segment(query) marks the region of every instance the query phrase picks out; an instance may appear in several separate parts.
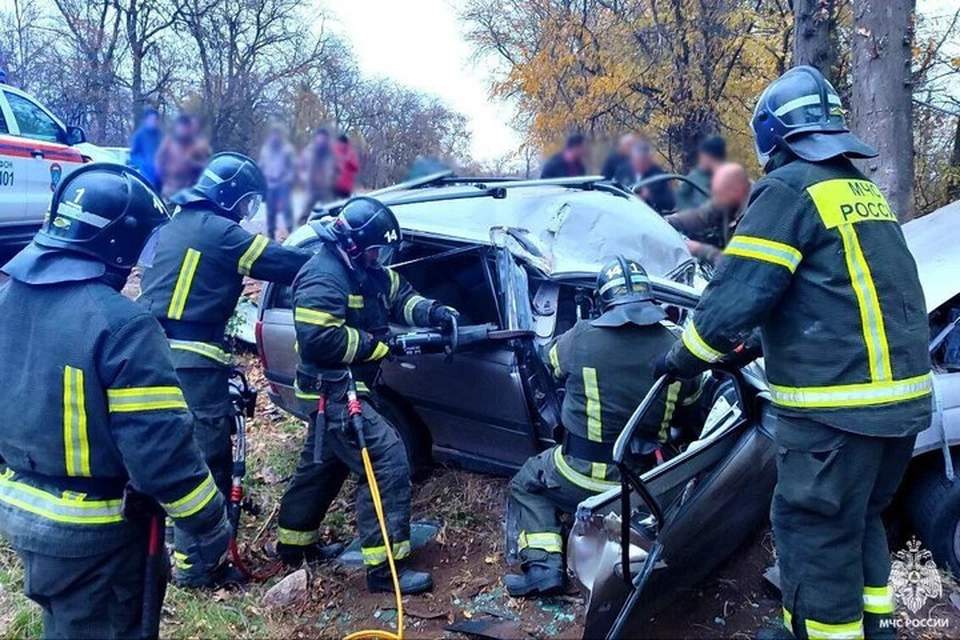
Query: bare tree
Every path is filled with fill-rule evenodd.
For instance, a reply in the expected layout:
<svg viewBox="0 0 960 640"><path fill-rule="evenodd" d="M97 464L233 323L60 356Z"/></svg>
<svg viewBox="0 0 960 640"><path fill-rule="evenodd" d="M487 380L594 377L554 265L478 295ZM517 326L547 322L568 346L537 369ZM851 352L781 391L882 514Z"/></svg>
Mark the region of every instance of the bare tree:
<svg viewBox="0 0 960 640"><path fill-rule="evenodd" d="M177 19L176 7L171 0L113 0L115 9L121 19L130 59L130 95L133 122L137 121L150 100L155 100L170 82L174 70L174 66L168 66L155 76L153 87L146 88L145 69L149 56L156 53L161 44L161 38L167 32Z"/></svg>
<svg viewBox="0 0 960 640"><path fill-rule="evenodd" d="M863 163L866 174L881 187L902 223L914 218L914 141L912 99L913 89L911 71L913 57L915 0L854 0L853 83L853 120L857 133L880 153L878 157Z"/></svg>
<svg viewBox="0 0 960 640"><path fill-rule="evenodd" d="M307 5L301 0L177 0L178 24L192 41L193 49L190 53L196 60L199 73L199 103L202 114L211 130L213 147L251 150L259 135L263 115L271 101L276 101L281 90L318 69L324 57L328 36L321 30L316 34L310 26L318 22L314 16L307 20Z"/></svg>

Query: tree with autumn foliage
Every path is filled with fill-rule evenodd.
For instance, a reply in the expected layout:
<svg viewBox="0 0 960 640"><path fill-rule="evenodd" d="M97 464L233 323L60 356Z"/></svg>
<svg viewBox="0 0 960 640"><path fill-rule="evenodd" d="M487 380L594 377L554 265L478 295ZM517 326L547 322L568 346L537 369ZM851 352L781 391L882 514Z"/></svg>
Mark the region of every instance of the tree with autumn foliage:
<svg viewBox="0 0 960 640"><path fill-rule="evenodd" d="M720 134L728 139L734 157L743 161L753 154L747 123L751 103L765 84L788 66L792 8L785 2L706 2L694 0L469 0L461 15L469 26L469 37L481 54L494 54L502 69L494 86L493 95L515 99L532 141L544 147L576 128L598 138L612 138L624 130L641 130L657 139L668 163L680 169L693 163L698 143L707 135Z"/></svg>

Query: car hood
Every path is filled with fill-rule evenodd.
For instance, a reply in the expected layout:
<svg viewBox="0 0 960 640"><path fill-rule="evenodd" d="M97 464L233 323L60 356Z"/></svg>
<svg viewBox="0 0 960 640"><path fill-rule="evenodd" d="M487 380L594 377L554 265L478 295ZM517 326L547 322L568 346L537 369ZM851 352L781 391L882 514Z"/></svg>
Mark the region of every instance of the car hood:
<svg viewBox="0 0 960 640"><path fill-rule="evenodd" d="M947 301L960 294L960 256L956 249L960 242L960 200L939 209L928 215L912 220L902 227L908 245L917 263L918 271L926 302L927 313L931 313Z"/></svg>
<svg viewBox="0 0 960 640"><path fill-rule="evenodd" d="M508 228L530 243L542 257L535 265L549 276L556 278L586 275L595 276L606 262L620 254L639 260L651 275L663 276L691 258L684 240L664 219L636 197L545 185L508 191L505 198L480 200L473 199L455 200L439 203L388 203L396 214L405 234L433 236L479 244L491 244L491 231L500 228Z"/></svg>

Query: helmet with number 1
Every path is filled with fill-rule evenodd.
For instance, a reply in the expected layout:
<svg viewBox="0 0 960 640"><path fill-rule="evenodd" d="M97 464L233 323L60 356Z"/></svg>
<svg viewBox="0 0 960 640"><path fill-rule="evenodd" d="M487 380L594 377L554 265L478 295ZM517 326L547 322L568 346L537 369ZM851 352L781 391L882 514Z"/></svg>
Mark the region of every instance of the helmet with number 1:
<svg viewBox="0 0 960 640"><path fill-rule="evenodd" d="M231 152L224 152L212 156L195 185L174 195L172 201L180 206L206 202L214 206L219 213L238 222L253 217L256 213L265 197L267 188L266 180L261 170L252 159L242 154Z"/></svg>
<svg viewBox="0 0 960 640"><path fill-rule="evenodd" d="M4 271L16 279L37 284L83 280L102 276L108 267L114 272L127 272L135 265L157 229L170 220L167 209L151 186L134 170L121 165L108 163L92 163L84 166L65 177L59 184L53 196L49 212L42 227L31 244L5 266Z"/></svg>
<svg viewBox="0 0 960 640"><path fill-rule="evenodd" d="M845 121L841 97L818 69L808 66L799 66L789 70L765 89L758 101L751 122L758 158L762 166L766 166L773 154L779 149L787 149L802 159L812 162L821 162L841 155L852 158L871 158L877 155L876 151L849 131Z"/></svg>
<svg viewBox="0 0 960 640"><path fill-rule="evenodd" d="M362 196L350 199L343 207L332 225L332 230L341 246L351 261L365 267L377 262L384 264L388 263L394 249L398 246L401 239L401 229L396 217L389 207L374 198Z"/></svg>
<svg viewBox="0 0 960 640"><path fill-rule="evenodd" d="M665 318L666 314L656 302L652 292L650 280L645 270L638 262L628 259L621 255L609 262L601 269L597 282L596 294L601 310L601 316L591 322L596 327L617 327L627 324L633 324L641 326L654 324Z"/></svg>

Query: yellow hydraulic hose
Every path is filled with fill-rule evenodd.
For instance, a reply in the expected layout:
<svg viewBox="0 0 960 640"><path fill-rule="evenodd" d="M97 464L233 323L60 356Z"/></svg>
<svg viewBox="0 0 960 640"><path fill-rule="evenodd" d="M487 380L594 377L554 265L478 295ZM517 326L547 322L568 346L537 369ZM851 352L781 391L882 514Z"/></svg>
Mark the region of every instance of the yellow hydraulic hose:
<svg viewBox="0 0 960 640"><path fill-rule="evenodd" d="M401 592L390 540L388 534L379 490L367 448L363 447L361 451L366 477L386 550L387 559L392 576L397 608L397 633L383 630L361 630L347 635L343 640L358 640L365 638L384 640L402 640L404 628L404 618Z"/></svg>

